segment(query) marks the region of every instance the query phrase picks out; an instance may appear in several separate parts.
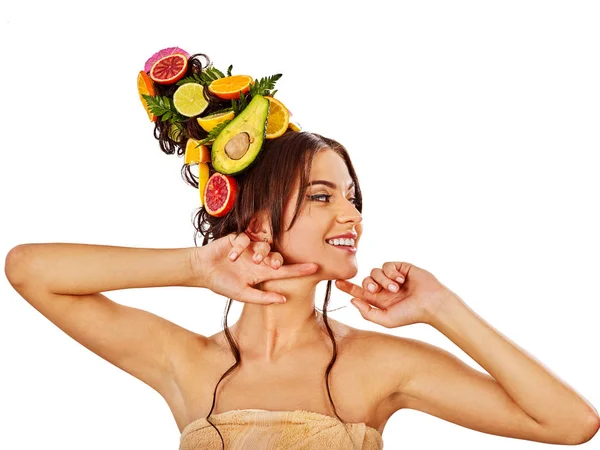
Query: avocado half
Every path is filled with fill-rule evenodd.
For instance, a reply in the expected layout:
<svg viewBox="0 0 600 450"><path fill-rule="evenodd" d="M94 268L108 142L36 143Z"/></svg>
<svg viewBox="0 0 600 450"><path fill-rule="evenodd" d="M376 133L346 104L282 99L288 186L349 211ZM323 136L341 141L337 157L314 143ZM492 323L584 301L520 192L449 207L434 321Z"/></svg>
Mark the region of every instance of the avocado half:
<svg viewBox="0 0 600 450"><path fill-rule="evenodd" d="M232 175L243 171L256 159L261 149L266 133L266 127L270 104L269 100L263 96L255 95L243 111L224 127L212 144L211 155L211 162L214 169L220 173Z"/></svg>

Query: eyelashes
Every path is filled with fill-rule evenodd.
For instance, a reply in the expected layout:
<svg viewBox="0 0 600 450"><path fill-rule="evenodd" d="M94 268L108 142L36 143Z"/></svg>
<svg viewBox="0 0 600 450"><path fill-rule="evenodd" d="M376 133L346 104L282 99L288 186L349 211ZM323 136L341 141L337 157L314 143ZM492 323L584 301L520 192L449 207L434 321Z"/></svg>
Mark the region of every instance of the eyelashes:
<svg viewBox="0 0 600 450"><path fill-rule="evenodd" d="M320 198L325 197L326 199L325 203L329 203L329 201L328 199L333 195L329 194L318 194L316 195L309 195L308 198L313 201L319 201L316 199ZM351 200L354 205L358 204L357 203L357 199L356 197L352 197Z"/></svg>

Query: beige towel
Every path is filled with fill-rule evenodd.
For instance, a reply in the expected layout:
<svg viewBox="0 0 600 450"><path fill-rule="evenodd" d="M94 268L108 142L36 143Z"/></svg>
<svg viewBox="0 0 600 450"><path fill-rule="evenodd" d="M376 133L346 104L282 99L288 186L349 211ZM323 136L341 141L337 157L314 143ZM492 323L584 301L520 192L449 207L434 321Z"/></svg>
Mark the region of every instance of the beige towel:
<svg viewBox="0 0 600 450"><path fill-rule="evenodd" d="M244 409L210 415L210 421L217 426L223 438L226 450L277 450L281 449L302 450L352 450L382 450L383 440L379 431L362 423L346 424L346 428L337 418L309 411L271 411L256 409ZM221 439L216 431L205 418L200 418L187 425L182 431L179 450L222 450Z"/></svg>

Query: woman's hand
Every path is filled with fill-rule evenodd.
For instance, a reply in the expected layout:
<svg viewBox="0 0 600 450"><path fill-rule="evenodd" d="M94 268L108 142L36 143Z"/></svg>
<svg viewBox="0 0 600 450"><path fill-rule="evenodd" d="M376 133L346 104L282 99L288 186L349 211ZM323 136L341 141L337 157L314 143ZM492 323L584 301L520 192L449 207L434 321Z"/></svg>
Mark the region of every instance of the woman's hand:
<svg viewBox="0 0 600 450"><path fill-rule="evenodd" d="M388 328L394 328L416 323L430 323L430 318L435 315L436 310L447 295L454 295L448 288L438 281L434 275L425 270L406 262L385 262L381 269L376 268L371 271L371 275L363 280L362 288L346 280L336 280L336 287L354 297L351 301L359 310L363 318ZM373 291L368 290L372 283ZM392 287L396 288L395 292Z"/></svg>
<svg viewBox="0 0 600 450"><path fill-rule="evenodd" d="M318 269L318 265L314 263L283 265L283 259L280 253L274 252L269 254L270 244L266 242L252 242L244 232L238 235L232 233L202 247L196 248L192 254L192 265L194 273L198 274L199 284L218 294L243 302L263 304L283 303L286 299L281 294L254 289L253 286L266 280L288 278L309 275L315 273ZM252 258L257 255L261 255L259 262ZM235 257L231 259L231 252L238 253Z"/></svg>

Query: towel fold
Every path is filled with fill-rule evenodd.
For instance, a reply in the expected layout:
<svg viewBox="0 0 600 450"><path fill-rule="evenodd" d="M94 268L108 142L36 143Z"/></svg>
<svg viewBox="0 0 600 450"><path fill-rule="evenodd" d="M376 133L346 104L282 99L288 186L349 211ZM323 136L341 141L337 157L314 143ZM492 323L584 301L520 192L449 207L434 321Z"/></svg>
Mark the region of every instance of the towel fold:
<svg viewBox="0 0 600 450"><path fill-rule="evenodd" d="M258 409L230 410L223 413L211 415L209 419L219 430L225 444L225 450L321 450L382 450L383 440L379 431L362 423L342 424L337 418L313 412L300 410L290 411L270 411ZM187 425L181 433L179 450L222 450L221 440L217 432L205 418L200 418Z"/></svg>

